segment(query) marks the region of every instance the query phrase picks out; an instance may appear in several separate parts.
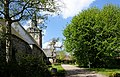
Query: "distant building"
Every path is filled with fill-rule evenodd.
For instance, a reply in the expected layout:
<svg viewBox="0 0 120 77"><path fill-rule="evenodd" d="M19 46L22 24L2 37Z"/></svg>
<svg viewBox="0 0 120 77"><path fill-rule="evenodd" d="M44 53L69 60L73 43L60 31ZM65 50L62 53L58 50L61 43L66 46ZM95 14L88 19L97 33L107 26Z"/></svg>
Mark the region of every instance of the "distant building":
<svg viewBox="0 0 120 77"><path fill-rule="evenodd" d="M44 52L47 57L47 60L51 62L52 64L54 60L55 63L56 58L56 54L57 56L56 52L52 52L52 49L51 48L47 48L42 50L44 51Z"/></svg>

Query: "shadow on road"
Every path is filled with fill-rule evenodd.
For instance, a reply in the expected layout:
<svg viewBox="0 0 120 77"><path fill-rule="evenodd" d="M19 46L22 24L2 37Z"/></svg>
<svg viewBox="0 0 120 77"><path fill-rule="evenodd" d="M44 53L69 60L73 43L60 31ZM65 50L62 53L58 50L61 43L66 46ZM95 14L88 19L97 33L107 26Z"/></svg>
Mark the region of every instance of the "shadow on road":
<svg viewBox="0 0 120 77"><path fill-rule="evenodd" d="M85 69L75 69L71 70L65 70L67 71L67 75L66 73L67 77L73 77L71 76L78 77L97 77L95 74L95 72L89 71Z"/></svg>
<svg viewBox="0 0 120 77"><path fill-rule="evenodd" d="M95 71L91 71L84 68L80 68L72 65L62 64L62 66L66 71L66 77L105 77L105 76L98 74L97 75Z"/></svg>

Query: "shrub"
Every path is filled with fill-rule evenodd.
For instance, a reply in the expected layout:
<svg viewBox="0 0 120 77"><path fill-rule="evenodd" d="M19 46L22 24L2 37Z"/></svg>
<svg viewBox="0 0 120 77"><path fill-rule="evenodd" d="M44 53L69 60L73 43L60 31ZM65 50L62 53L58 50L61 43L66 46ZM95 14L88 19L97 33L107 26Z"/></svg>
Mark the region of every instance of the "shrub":
<svg viewBox="0 0 120 77"><path fill-rule="evenodd" d="M21 59L18 63L18 65L20 69L19 72L20 70L19 77L50 77L50 72L48 71L48 67L47 66L40 58L36 57L33 55L28 55L22 58Z"/></svg>
<svg viewBox="0 0 120 77"><path fill-rule="evenodd" d="M110 77L120 77L120 73L113 73L108 76Z"/></svg>

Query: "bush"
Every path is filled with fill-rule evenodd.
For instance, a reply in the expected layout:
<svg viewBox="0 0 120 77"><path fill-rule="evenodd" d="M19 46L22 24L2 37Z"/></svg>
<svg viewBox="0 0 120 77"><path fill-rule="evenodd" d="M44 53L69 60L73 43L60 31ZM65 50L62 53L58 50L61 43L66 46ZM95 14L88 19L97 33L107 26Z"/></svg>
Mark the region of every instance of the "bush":
<svg viewBox="0 0 120 77"><path fill-rule="evenodd" d="M113 73L108 76L110 77L120 77L120 73Z"/></svg>
<svg viewBox="0 0 120 77"><path fill-rule="evenodd" d="M48 68L44 62L39 58L32 55L27 55L27 56L22 58L18 63L19 68L20 70L19 69L20 73L19 71L19 77L50 77L50 71L49 73Z"/></svg>
<svg viewBox="0 0 120 77"><path fill-rule="evenodd" d="M29 55L31 54L28 55L27 53L27 55L23 57L18 61L12 61L8 63L0 63L0 77L51 77L51 74L49 70L48 72L48 68L47 65L38 57L33 56L35 55Z"/></svg>

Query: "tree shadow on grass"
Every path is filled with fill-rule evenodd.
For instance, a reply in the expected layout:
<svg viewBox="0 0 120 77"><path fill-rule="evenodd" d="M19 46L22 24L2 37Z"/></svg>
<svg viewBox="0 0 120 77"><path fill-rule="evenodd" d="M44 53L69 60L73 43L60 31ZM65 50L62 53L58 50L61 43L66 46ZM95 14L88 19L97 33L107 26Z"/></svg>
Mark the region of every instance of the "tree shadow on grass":
<svg viewBox="0 0 120 77"><path fill-rule="evenodd" d="M62 70L59 70L56 74L52 74L52 77L65 77L66 72Z"/></svg>

